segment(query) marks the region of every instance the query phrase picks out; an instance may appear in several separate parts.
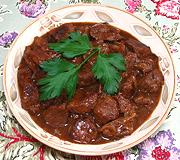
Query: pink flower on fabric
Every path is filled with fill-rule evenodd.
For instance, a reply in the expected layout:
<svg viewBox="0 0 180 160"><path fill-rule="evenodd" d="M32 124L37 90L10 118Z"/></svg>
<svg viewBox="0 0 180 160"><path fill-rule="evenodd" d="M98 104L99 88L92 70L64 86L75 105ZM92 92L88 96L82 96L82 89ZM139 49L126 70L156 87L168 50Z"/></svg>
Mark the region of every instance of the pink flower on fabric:
<svg viewBox="0 0 180 160"><path fill-rule="evenodd" d="M131 12L129 13L134 13L138 6L139 7L141 5L142 1L140 0L124 0L125 3L128 7L127 11Z"/></svg>
<svg viewBox="0 0 180 160"><path fill-rule="evenodd" d="M22 1L18 3L18 8L21 14L30 18L35 18L39 16L40 15L44 14L47 7L41 0L37 0L33 3L31 3L27 1Z"/></svg>
<svg viewBox="0 0 180 160"><path fill-rule="evenodd" d="M155 4L156 2L156 6L155 13L158 15L166 16L168 18L175 19L179 20L180 18L180 0L152 0Z"/></svg>
<svg viewBox="0 0 180 160"><path fill-rule="evenodd" d="M141 160L180 160L180 149L179 149L174 146L174 142L175 140L173 137L173 135L170 130L166 130L168 131L161 131L154 137L149 138L140 144L138 145L139 151L139 157L137 157Z"/></svg>

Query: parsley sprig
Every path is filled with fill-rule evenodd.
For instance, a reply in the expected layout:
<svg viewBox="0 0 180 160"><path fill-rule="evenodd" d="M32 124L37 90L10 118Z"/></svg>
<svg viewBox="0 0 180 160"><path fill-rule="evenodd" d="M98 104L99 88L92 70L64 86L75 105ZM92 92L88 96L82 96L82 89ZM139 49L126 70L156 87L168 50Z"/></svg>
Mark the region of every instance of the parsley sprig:
<svg viewBox="0 0 180 160"><path fill-rule="evenodd" d="M89 39L89 37L85 34L81 35L80 32L72 32L68 38L57 43L51 43L49 44L49 48L52 49L57 52L62 54L64 57L69 58L74 58L74 57L83 55L88 52L87 51L91 49L91 45Z"/></svg>
<svg viewBox="0 0 180 160"><path fill-rule="evenodd" d="M100 47L93 48L90 43L89 38L86 34L81 35L79 32L75 32L70 34L70 36L66 39L56 43L50 43L49 48L55 51L60 54L66 58L72 58L83 55L90 51L91 53L81 64L75 65L61 58L56 58L49 60L43 62L40 67L43 71L47 72L47 76L46 76L38 81L40 88L40 100L43 101L57 97L61 95L62 91L66 91L69 101L73 97L75 92L78 80L78 73L81 68L94 54L98 54L96 61L92 68L93 75L104 85L104 91L109 94L113 94L117 93L121 79L120 72L126 71L125 65L125 61L123 57L120 53L112 53L108 55L100 53Z"/></svg>
<svg viewBox="0 0 180 160"><path fill-rule="evenodd" d="M118 71L123 72L121 71L125 71L125 65L124 58L118 53L112 53L108 55L103 54L99 54L97 58L97 60L95 64L92 69L92 71L97 79L100 80L101 84L102 82L104 86L104 91L107 93L112 95L113 94L117 93L121 79L120 75Z"/></svg>
<svg viewBox="0 0 180 160"><path fill-rule="evenodd" d="M42 101L54 98L60 96L63 90L65 90L67 93L69 101L73 96L75 92L78 79L78 73L81 67L97 52L99 52L99 48L95 48L92 52L81 64L77 65L77 66L67 61L63 60L59 58L55 58L51 60L45 61L41 64L40 65L43 71L47 72L47 76L44 78L39 80L40 90L40 100Z"/></svg>

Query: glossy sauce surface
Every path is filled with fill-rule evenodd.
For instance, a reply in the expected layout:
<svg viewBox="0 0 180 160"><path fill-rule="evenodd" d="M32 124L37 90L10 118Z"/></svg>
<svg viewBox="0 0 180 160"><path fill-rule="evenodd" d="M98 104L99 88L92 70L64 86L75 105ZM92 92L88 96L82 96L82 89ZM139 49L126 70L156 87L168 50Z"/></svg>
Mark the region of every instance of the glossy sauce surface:
<svg viewBox="0 0 180 160"><path fill-rule="evenodd" d="M157 105L158 103L164 81L163 76L159 68L158 61L158 57L152 53L149 47L140 42L130 34L107 24L97 23L67 23L49 32L41 37L35 37L34 41L31 45L26 47L23 57L18 70L18 81L22 107L27 110L35 122L43 129L61 139L77 143L94 144L105 143L120 139L133 133L151 114ZM121 73L122 79L119 92L115 95L111 96L103 92L102 85L96 80L91 71L92 66L96 60L96 56L94 56L83 66L78 75L78 84L75 95L69 103L67 99L65 92L59 97L46 101L40 102L39 97L39 87L37 81L47 75L38 66L44 61L55 57L59 57L59 54L53 51L48 48L48 43L58 42L68 37L71 32L76 32L76 31L89 36L92 46L97 46L101 48L101 52L105 54L120 53L124 56L126 64L126 72ZM90 53L86 53L84 56L75 58L69 61L75 64L81 63Z"/></svg>

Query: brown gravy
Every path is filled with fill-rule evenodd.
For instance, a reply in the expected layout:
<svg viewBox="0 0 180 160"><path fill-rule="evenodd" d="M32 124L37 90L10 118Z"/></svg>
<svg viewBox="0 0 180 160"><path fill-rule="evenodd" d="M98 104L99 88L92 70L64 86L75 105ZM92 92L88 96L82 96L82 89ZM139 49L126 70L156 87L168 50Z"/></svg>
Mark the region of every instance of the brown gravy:
<svg viewBox="0 0 180 160"><path fill-rule="evenodd" d="M110 142L132 134L139 126L149 118L158 103L164 81L163 76L159 68L158 61L158 57L152 53L149 47L139 41L128 33L107 24L83 23L69 23L59 26L41 37L35 37L34 41L31 45L26 47L23 57L18 70L18 81L22 107L27 110L35 122L43 129L61 139L77 143L96 144ZM39 64L46 60L47 60L60 55L48 48L48 43L56 42L68 37L70 32L79 31L88 35L93 46L99 46L103 54L120 53L124 56L126 64L126 71L121 74L123 79L122 80L119 93L113 96L110 96L104 93L100 84L94 77L90 69L95 61L91 60L80 70L78 77L78 84L75 95L69 103L65 93L59 97L46 101L40 102L39 97L39 93L37 81L46 75L39 67ZM88 53L83 56L70 60L75 64L79 64Z"/></svg>

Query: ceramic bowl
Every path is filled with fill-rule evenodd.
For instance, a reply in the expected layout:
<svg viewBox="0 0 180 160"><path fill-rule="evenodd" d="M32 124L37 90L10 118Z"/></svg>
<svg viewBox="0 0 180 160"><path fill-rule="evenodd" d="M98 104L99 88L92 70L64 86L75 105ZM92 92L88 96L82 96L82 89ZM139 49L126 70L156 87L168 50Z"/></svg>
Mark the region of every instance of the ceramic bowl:
<svg viewBox="0 0 180 160"><path fill-rule="evenodd" d="M154 133L157 129L164 121L169 111L175 90L175 74L174 65L169 50L158 34L153 29L140 19L126 12L110 6L94 5L75 5L71 6L68 6L54 11L36 20L23 31L14 42L8 55L4 67L4 89L8 104L15 117L25 130L41 142L51 147L61 151L82 155L101 155L113 153L127 149L141 142ZM28 113L22 108L18 89L17 76L18 67L24 52L25 47L29 45L33 42L35 36L41 36L52 29L68 22L107 22L112 25L130 33L142 42L149 46L153 52L159 57L159 61L160 67L165 79L165 84L164 84L159 102L156 108L148 120L146 121L131 135L116 141L104 144L93 145L77 144L62 140L48 133L41 128L33 121Z"/></svg>

